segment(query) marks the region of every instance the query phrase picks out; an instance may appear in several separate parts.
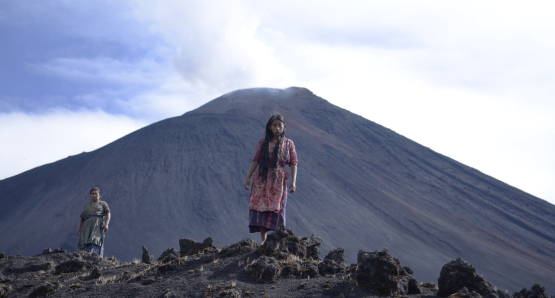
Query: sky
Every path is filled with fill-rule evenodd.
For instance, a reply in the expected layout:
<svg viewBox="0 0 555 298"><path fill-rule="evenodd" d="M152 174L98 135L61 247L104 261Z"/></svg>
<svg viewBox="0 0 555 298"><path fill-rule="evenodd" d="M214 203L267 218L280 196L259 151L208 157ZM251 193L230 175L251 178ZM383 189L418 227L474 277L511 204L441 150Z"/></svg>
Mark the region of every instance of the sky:
<svg viewBox="0 0 555 298"><path fill-rule="evenodd" d="M555 147L555 21L549 1L312 1L274 1L90 0L69 0L47 1L20 0L0 2L0 179L5 179L44 164L97 149L146 125L190 111L219 96L238 89L257 87L286 88L292 86L305 87L332 103L393 130L423 145L540 198L555 204Z"/></svg>

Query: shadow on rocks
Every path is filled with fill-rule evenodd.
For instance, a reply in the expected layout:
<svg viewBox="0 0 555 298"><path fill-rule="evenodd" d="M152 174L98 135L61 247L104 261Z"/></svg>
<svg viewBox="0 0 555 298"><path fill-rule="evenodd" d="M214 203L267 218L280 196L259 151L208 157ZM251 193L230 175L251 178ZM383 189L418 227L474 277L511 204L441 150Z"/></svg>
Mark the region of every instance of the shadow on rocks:
<svg viewBox="0 0 555 298"><path fill-rule="evenodd" d="M58 291L62 288L62 285L58 282L50 283L48 282L38 287L31 292L29 296L30 298L43 297L50 295Z"/></svg>
<svg viewBox="0 0 555 298"><path fill-rule="evenodd" d="M513 295L514 298L555 298L555 295L549 296L545 293L545 287L544 287L539 284L536 284L532 286L530 290L524 288L520 291L519 292L515 292Z"/></svg>

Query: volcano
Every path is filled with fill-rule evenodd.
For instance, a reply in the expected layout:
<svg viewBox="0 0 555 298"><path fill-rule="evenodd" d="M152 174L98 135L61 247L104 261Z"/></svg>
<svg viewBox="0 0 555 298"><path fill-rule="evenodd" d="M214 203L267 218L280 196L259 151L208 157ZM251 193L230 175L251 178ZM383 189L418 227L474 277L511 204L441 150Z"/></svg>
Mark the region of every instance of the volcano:
<svg viewBox="0 0 555 298"><path fill-rule="evenodd" d="M144 244L157 256L168 247L177 247L176 239L187 238L201 240L209 236L220 247L248 237L259 241L259 234L248 233L248 211L249 191L244 189L243 183L258 142L264 136L264 126L273 111L279 111L287 121L286 136L295 142L299 160L296 193L288 195L287 226L293 228L298 235L316 235L322 238L322 254L339 247L344 248L347 260L354 264L358 250L372 251L386 249L415 271L413 276L420 281L436 282L443 264L460 257L473 264L481 275L499 288L514 291L540 282L551 293L555 288L555 206L436 152L373 122L333 105L304 88L293 87L285 89L256 88L231 92L181 116L167 119L140 129L95 151L72 156L0 181L0 236L0 250L8 254L38 255L45 247L61 247L76 251L79 214L90 200L88 192L93 185L101 188L103 200L111 206L112 218L104 252L125 261L140 258Z"/></svg>

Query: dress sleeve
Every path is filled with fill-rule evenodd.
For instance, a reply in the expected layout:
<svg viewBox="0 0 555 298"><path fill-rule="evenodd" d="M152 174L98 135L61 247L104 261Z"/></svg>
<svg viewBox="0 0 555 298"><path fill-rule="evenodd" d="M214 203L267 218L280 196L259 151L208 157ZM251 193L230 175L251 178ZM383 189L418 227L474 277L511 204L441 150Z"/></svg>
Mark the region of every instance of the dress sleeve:
<svg viewBox="0 0 555 298"><path fill-rule="evenodd" d="M289 146L289 165L297 165L298 163L297 154L295 148L295 146L292 140L289 140L288 144Z"/></svg>
<svg viewBox="0 0 555 298"><path fill-rule="evenodd" d="M257 149L254 156L253 161L258 162L259 162L259 157L262 144L264 140L264 137L263 139L259 141L257 148Z"/></svg>
<svg viewBox="0 0 555 298"><path fill-rule="evenodd" d="M105 202L103 202L103 214L106 215L106 214L111 212L110 211L108 204Z"/></svg>

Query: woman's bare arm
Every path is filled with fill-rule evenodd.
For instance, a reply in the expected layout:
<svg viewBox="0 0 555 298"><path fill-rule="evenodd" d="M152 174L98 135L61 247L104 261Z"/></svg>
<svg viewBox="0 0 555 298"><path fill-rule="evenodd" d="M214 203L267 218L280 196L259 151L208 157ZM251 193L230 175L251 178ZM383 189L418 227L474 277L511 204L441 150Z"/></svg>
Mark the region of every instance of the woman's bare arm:
<svg viewBox="0 0 555 298"><path fill-rule="evenodd" d="M107 212L109 213L106 213L106 222L103 228L103 229L106 234L108 231L108 227L111 217L111 212Z"/></svg>
<svg viewBox="0 0 555 298"><path fill-rule="evenodd" d="M83 223L83 219L80 217L79 225L78 226L77 234L78 238L80 236L81 228Z"/></svg>
<svg viewBox="0 0 555 298"><path fill-rule="evenodd" d="M291 169L291 175L292 179L290 185L290 192L293 193L295 192L296 188L297 169L297 165L296 164L292 164L290 165Z"/></svg>
<svg viewBox="0 0 555 298"><path fill-rule="evenodd" d="M259 163L255 161L253 161L249 169L245 182L245 189L249 190L250 184L250 180Z"/></svg>

